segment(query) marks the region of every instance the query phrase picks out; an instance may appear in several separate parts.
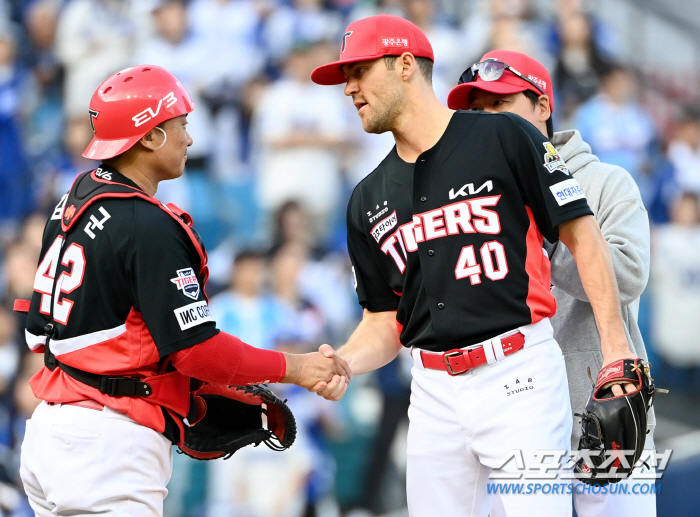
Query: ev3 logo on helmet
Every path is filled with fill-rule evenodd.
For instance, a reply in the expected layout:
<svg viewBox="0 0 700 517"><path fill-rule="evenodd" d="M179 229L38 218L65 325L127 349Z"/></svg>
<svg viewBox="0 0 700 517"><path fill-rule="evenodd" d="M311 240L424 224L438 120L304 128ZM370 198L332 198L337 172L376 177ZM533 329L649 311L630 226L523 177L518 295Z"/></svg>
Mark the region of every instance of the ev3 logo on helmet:
<svg viewBox="0 0 700 517"><path fill-rule="evenodd" d="M132 119L135 123L135 127L138 127L145 123L154 118L159 114L163 101L166 101L165 108L167 109L177 102L177 98L175 97L174 92L170 92L158 102L155 112L150 107L137 114Z"/></svg>

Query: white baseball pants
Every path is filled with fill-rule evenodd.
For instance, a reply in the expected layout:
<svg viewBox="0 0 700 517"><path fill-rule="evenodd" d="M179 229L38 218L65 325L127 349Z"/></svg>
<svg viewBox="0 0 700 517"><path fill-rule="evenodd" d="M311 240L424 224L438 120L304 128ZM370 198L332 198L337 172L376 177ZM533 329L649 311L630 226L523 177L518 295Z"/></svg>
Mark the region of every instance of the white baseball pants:
<svg viewBox="0 0 700 517"><path fill-rule="evenodd" d="M454 378L443 371L424 369L418 349L411 351L414 361L407 450L407 494L410 517L488 517L493 497L487 489L492 468L514 450L521 450L525 466L532 464L537 451L552 450L569 451L572 421L565 365L561 350L553 338L551 324L547 319L518 329L525 335L525 348L490 364L480 366ZM506 517L566 517L572 515L572 497L563 490L559 493L508 494L502 496ZM516 461L509 461L501 471L517 472Z"/></svg>
<svg viewBox="0 0 700 517"><path fill-rule="evenodd" d="M168 439L154 430L137 423L123 413L105 407L102 411L73 405L50 404L41 402L28 422L24 440L22 445L20 474L31 506L38 517L100 515L135 517L161 517L163 513L163 501L167 493L166 485L172 473L172 444Z"/></svg>

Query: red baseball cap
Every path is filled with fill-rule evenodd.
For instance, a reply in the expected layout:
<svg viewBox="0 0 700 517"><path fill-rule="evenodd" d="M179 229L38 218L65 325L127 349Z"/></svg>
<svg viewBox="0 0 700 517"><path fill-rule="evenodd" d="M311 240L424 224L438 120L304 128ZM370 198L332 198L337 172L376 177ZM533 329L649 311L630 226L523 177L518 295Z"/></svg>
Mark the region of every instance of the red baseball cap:
<svg viewBox="0 0 700 517"><path fill-rule="evenodd" d="M497 94L510 94L530 90L539 95L543 94L535 86L506 69L501 77L494 81L485 81L477 74L477 81L459 84L452 89L448 96L448 106L452 109L469 109L469 96L472 89L476 88ZM550 108L553 112L553 91L551 78L547 70L541 63L525 54L519 52L503 50L495 50L484 55L480 61L494 60L503 62L540 86L549 98Z"/></svg>
<svg viewBox="0 0 700 517"><path fill-rule="evenodd" d="M346 79L340 68L343 64L376 59L385 56L398 56L408 51L416 57L424 57L434 61L434 57L432 47L426 35L413 23L403 18L391 15L382 14L361 19L349 24L343 36L339 60L334 62L317 67L311 74L311 80L320 85L332 85L345 83Z"/></svg>

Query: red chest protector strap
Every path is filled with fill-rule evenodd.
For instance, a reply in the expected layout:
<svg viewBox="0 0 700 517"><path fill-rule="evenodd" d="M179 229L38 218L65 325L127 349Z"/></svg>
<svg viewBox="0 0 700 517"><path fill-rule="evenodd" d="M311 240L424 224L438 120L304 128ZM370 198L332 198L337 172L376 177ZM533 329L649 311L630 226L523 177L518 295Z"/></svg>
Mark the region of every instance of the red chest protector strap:
<svg viewBox="0 0 700 517"><path fill-rule="evenodd" d="M67 233L75 226L82 215L88 207L98 200L106 198L130 198L137 197L156 205L170 215L185 231L190 238L200 260L199 273L206 277L201 280L205 283L208 276L206 251L200 237L192 228L193 221L190 215L173 204L164 205L154 197L137 188L121 183L113 181L114 176L120 175L117 171L101 167L95 170L82 173L76 178L65 202L65 206L62 213L61 224L63 232Z"/></svg>
<svg viewBox="0 0 700 517"><path fill-rule="evenodd" d="M155 405L159 405L184 417L194 417L188 413L196 412L196 404L190 404L190 390L197 387L191 385L198 382L174 370L167 373L166 368L171 362L167 359L161 367L161 374L146 378L102 375L84 371L61 363L50 350L49 341L55 334L55 323L48 323L44 329L47 339L45 346L45 366L51 370L60 367L62 371L71 377L98 390L105 395L116 397L140 397ZM113 177L120 174L116 171L102 167L92 171L84 172L76 178L64 204L61 219L61 227L64 234L68 234L76 226L78 221L89 206L100 199L111 198L130 198L137 197L154 204L170 215L186 231L199 257L199 270L202 280L203 292L208 277L207 258L205 248L199 236L192 228L192 218L185 212L172 204L166 206L153 197L136 188L113 181ZM14 310L18 312L29 312L30 302L25 300L15 300Z"/></svg>

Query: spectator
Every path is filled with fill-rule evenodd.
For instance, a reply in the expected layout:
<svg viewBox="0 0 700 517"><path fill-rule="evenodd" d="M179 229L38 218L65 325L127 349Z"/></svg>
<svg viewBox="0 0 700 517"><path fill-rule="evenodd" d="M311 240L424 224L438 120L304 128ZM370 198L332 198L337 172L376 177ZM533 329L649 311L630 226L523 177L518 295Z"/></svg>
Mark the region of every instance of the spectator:
<svg viewBox="0 0 700 517"><path fill-rule="evenodd" d="M61 0L38 0L28 5L25 16L26 31L29 42L29 63L33 70L35 78L41 87L45 94L53 98L60 97L62 90L63 69L55 53L55 45L58 16L61 5Z"/></svg>
<svg viewBox="0 0 700 517"><path fill-rule="evenodd" d="M288 346L301 348L307 347L309 352L314 349L317 343L323 342L326 335L326 326L327 322L322 310L307 298L300 290L300 276L307 260L305 249L298 243L286 245L277 250L272 260L271 268L273 293L276 299L281 305L284 311L279 333L276 337L278 347Z"/></svg>
<svg viewBox="0 0 700 517"><path fill-rule="evenodd" d="M445 102L451 85L465 67L464 60L464 54L461 44L459 32L443 21L439 19L439 12L436 3L432 0L403 0L406 17L418 26L428 37L434 50L435 60L433 72L433 84L439 98Z"/></svg>
<svg viewBox="0 0 700 517"><path fill-rule="evenodd" d="M0 304L0 398L4 398L19 366L20 352L21 348L17 340L18 337L16 331L17 327L14 315L5 304ZM4 444L6 440L0 440Z"/></svg>
<svg viewBox="0 0 700 517"><path fill-rule="evenodd" d="M355 1L348 15L348 22L352 22L364 18L381 14L387 14L396 16L405 17L405 13L402 0L377 0L373 2L369 2Z"/></svg>
<svg viewBox="0 0 700 517"><path fill-rule="evenodd" d="M582 105L574 116L574 124L602 162L620 166L628 171L638 184L644 203L648 205L653 194L653 179L648 172L648 162L651 148L656 138L654 123L649 114L636 99L637 83L632 72L622 65L612 65L602 78L600 93Z"/></svg>
<svg viewBox="0 0 700 517"><path fill-rule="evenodd" d="M353 296L349 279L351 275L344 250L342 254L328 253L320 246L312 231L308 213L302 205L296 201L288 201L275 214L275 227L273 231L273 244L269 253L273 256L285 246L297 246L306 258L298 275L297 286L302 296L321 310L328 323L328 332L339 339L344 339L357 318Z"/></svg>
<svg viewBox="0 0 700 517"><path fill-rule="evenodd" d="M537 52L537 35L540 28L531 0L483 0L478 2L478 7L464 21L461 27L463 38L463 69L472 64L488 51L495 48L519 51L538 57L543 63L547 61L541 52ZM455 78L451 78L450 83L454 83Z"/></svg>
<svg viewBox="0 0 700 517"><path fill-rule="evenodd" d="M22 243L15 243L10 246L5 254L2 273L5 287L4 296L10 300L19 299L29 300L33 293L33 287L39 255L39 250L35 243L30 244Z"/></svg>
<svg viewBox="0 0 700 517"><path fill-rule="evenodd" d="M68 117L84 114L93 92L111 74L131 64L135 41L135 28L129 17L126 0L71 0L61 13L58 22L56 41L56 52L65 68L64 97L64 109Z"/></svg>
<svg viewBox="0 0 700 517"><path fill-rule="evenodd" d="M53 167L60 153L64 119L62 110L64 70L56 54L55 43L58 15L61 4L61 0L37 0L27 7L24 18L29 42L26 60L31 69L37 88L37 99L32 103L30 115L25 123L28 136L27 150L38 180L43 182L50 179L43 177L42 172Z"/></svg>
<svg viewBox="0 0 700 517"><path fill-rule="evenodd" d="M258 9L263 4L247 0L194 0L189 7L192 29L195 36L204 40L206 55L202 57L203 65L207 67L207 74L202 78L213 97L231 95L226 90L237 89L257 74L263 67L265 58L257 36L258 27L261 22L261 14Z"/></svg>
<svg viewBox="0 0 700 517"><path fill-rule="evenodd" d="M31 209L31 179L24 151L20 123L24 114L22 110L26 99L26 92L32 88L29 73L19 65L16 60L17 34L14 26L0 24L0 234L11 231L17 221L27 214Z"/></svg>
<svg viewBox="0 0 700 517"><path fill-rule="evenodd" d="M342 20L339 13L325 9L322 0L292 0L289 6L278 7L268 18L263 29L263 35L267 52L275 66L279 65L282 61L292 50L295 45L316 43L327 40L335 41L341 33L342 27Z"/></svg>
<svg viewBox="0 0 700 517"><path fill-rule="evenodd" d="M195 142L188 150L187 169L205 169L212 139L212 117L203 100L201 94L207 83L210 66L204 38L195 34L184 0L160 0L153 8L152 13L155 29L154 35L138 46L134 60L138 63L147 63L163 67L175 74L185 87L198 108L188 115L188 131Z"/></svg>
<svg viewBox="0 0 700 517"><path fill-rule="evenodd" d="M257 517L302 517L308 502L329 491L332 469L326 464L329 460L313 436L313 428L329 411L327 402L304 390L289 389L278 384L273 390L287 400L294 411L298 430L297 439L293 447L283 455L264 449L243 449L226 462L213 462L209 465L210 479L207 515L214 517L244 516ZM230 290L212 299L211 312L223 330L229 325L238 330L242 340L252 339L281 351L305 352L314 349L324 327L321 312L305 299L298 290L299 276L305 260L304 248L299 242L282 246L274 255L272 267L275 299L268 298L264 293L265 265L264 256L256 252L242 252L236 257ZM310 492L309 482L323 473L321 487ZM272 496L266 488L271 482L280 488Z"/></svg>
<svg viewBox="0 0 700 517"><path fill-rule="evenodd" d="M239 252L235 259L229 289L211 299L210 309L213 317L223 331L233 333L246 343L254 343L258 348L273 349L278 330L283 309L268 293L266 289L267 271L267 263L263 253L251 250Z"/></svg>
<svg viewBox="0 0 700 517"><path fill-rule="evenodd" d="M298 199L309 211L319 235L326 235L336 213L344 211L340 202L342 179L340 167L342 146L346 136L346 101L331 89L320 87L310 81L311 70L327 59L328 47L323 44L297 46L286 61L284 77L267 88L260 98L254 114L253 144L259 177L257 186L258 202L270 214L290 199Z"/></svg>
<svg viewBox="0 0 700 517"><path fill-rule="evenodd" d="M684 111L679 121L673 138L668 146L667 156L674 168L674 181L677 187L681 191L693 192L700 196L700 110L688 106Z"/></svg>
<svg viewBox="0 0 700 517"><path fill-rule="evenodd" d="M282 247L287 244L298 244L304 249L306 253L315 258L321 258L325 252L321 249L317 248L318 240L310 223L308 213L301 203L295 200L289 200L279 207L274 216L274 225L272 233L272 244L269 254L274 255Z"/></svg>
<svg viewBox="0 0 700 517"><path fill-rule="evenodd" d="M41 176L42 187L38 201L38 205L41 209L52 210L56 205L61 197L68 192L77 174L83 171L95 168L95 162L84 158L82 154L93 137L88 115L83 114L68 119L62 132L61 153L55 163L45 164L46 169Z"/></svg>
<svg viewBox="0 0 700 517"><path fill-rule="evenodd" d="M603 56L595 41L590 17L582 13L578 12L558 19L557 31L561 44L554 72L554 84L558 85L559 102L558 117L564 120L568 120L575 109L582 103L597 93L600 85L600 78L607 70L609 63Z"/></svg>
<svg viewBox="0 0 700 517"><path fill-rule="evenodd" d="M653 308L652 317L652 329L656 350L668 364L676 368L685 369L692 369L700 366L700 345L697 340L700 330L700 242L700 208L697 195L687 191L677 198L673 206L670 224L657 226L653 232L651 270L651 287Z"/></svg>

